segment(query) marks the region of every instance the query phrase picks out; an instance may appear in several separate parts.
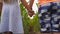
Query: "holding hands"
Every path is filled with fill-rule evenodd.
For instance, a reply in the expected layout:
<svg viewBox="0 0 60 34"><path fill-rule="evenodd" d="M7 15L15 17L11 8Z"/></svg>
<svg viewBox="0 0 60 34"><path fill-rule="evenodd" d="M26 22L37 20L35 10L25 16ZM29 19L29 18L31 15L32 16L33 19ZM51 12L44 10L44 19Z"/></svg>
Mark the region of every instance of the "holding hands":
<svg viewBox="0 0 60 34"><path fill-rule="evenodd" d="M28 14L31 18L34 14L34 10L33 12L32 7L33 6L34 0L30 0L30 4L27 6L29 7L28 12Z"/></svg>
<svg viewBox="0 0 60 34"><path fill-rule="evenodd" d="M34 14L34 10L33 12L32 7L33 6L34 0L30 0L29 6L28 3L27 4L26 0L21 0L21 1L27 10L28 12L28 14L31 18Z"/></svg>
<svg viewBox="0 0 60 34"><path fill-rule="evenodd" d="M32 10L28 10L28 14L31 18L34 14L34 11Z"/></svg>

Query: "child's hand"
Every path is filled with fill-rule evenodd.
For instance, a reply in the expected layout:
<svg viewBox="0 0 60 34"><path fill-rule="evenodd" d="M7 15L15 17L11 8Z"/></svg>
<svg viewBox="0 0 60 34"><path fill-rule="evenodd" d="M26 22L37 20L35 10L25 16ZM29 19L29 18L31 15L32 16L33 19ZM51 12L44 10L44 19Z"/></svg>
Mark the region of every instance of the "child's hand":
<svg viewBox="0 0 60 34"><path fill-rule="evenodd" d="M28 10L28 14L31 18L34 14L34 11L30 10Z"/></svg>

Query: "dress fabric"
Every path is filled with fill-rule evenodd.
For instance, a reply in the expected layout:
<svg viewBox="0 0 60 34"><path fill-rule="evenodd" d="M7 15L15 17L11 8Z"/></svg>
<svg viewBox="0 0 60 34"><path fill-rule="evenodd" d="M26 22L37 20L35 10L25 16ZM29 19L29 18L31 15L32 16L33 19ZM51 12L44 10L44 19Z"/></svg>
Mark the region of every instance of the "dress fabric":
<svg viewBox="0 0 60 34"><path fill-rule="evenodd" d="M60 32L60 2L50 2L39 6L38 11L39 14L38 14L40 26L40 31L43 32L52 32L50 31L56 32Z"/></svg>
<svg viewBox="0 0 60 34"><path fill-rule="evenodd" d="M1 18L0 28L0 32L3 32L10 31L17 34L22 33L24 33L23 28L22 19L20 9L18 4L18 0L14 0L14 1L10 3L4 2L3 3L2 13Z"/></svg>

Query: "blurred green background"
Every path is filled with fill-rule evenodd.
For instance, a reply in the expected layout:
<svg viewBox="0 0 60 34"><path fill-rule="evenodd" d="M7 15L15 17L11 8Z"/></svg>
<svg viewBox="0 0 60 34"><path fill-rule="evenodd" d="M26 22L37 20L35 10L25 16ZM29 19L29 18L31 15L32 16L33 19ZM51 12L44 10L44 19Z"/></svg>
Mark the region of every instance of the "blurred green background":
<svg viewBox="0 0 60 34"><path fill-rule="evenodd" d="M28 16L27 11L25 7L24 7L22 3L20 3L21 14L22 16L23 23L24 29L24 33L27 34L30 32L39 32L40 30L38 18L38 12L36 12L35 17L34 15L32 19L31 20ZM37 4L36 3L36 5L37 5Z"/></svg>

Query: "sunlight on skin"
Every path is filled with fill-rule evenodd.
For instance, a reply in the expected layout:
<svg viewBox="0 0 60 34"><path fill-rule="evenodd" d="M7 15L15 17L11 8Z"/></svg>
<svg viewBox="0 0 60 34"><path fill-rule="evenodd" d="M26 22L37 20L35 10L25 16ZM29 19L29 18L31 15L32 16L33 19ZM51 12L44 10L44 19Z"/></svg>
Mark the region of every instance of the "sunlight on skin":
<svg viewBox="0 0 60 34"><path fill-rule="evenodd" d="M33 5L32 8L35 13L38 12L38 8L36 4L37 2L38 4L38 0L35 0ZM33 17L28 16L28 17L32 19L34 17L32 16ZM26 0L27 3L29 3L29 0ZM20 0L18 2L20 5Z"/></svg>
<svg viewBox="0 0 60 34"><path fill-rule="evenodd" d="M32 8L35 13L38 12L38 8L36 4L37 2L38 4L38 0L35 0L33 5ZM34 14L32 17L28 16L30 19L33 19ZM28 2L29 4L29 0L25 0Z"/></svg>
<svg viewBox="0 0 60 34"><path fill-rule="evenodd" d="M39 0L35 0L33 5L32 8L34 12L35 10L35 14L38 10L38 8L36 4L38 1ZM25 0L28 2L29 4L29 0Z"/></svg>
<svg viewBox="0 0 60 34"><path fill-rule="evenodd" d="M29 0L26 0L26 2L29 2Z"/></svg>
<svg viewBox="0 0 60 34"><path fill-rule="evenodd" d="M38 4L38 0L35 0L33 6L34 7L32 7L36 14L37 11L38 13L38 8L36 4L37 2Z"/></svg>
<svg viewBox="0 0 60 34"><path fill-rule="evenodd" d="M38 11L38 8L36 4L37 2L38 4L38 0L35 0L33 5L32 8L35 13L39 12ZM33 19L33 16L35 16L34 14L32 17L28 16L30 19Z"/></svg>
<svg viewBox="0 0 60 34"><path fill-rule="evenodd" d="M35 0L33 5L32 8L34 12L35 10L35 14L38 10L38 8L36 4L37 2L38 4L38 0ZM29 3L29 0L27 0L25 1ZM18 1L19 3L20 5L20 1Z"/></svg>

